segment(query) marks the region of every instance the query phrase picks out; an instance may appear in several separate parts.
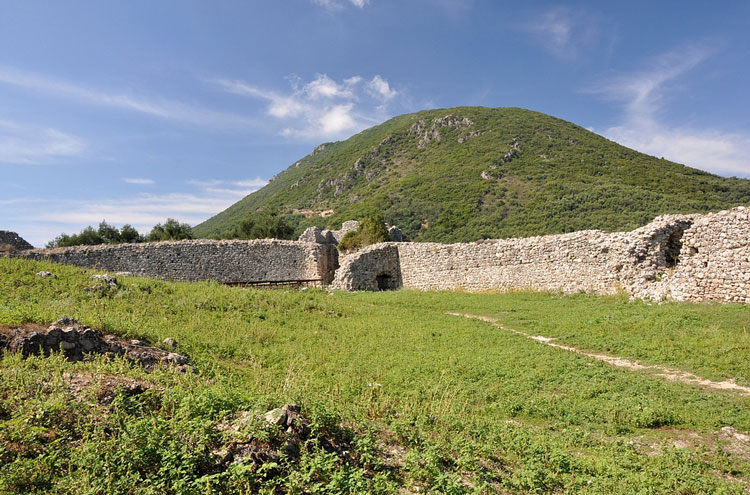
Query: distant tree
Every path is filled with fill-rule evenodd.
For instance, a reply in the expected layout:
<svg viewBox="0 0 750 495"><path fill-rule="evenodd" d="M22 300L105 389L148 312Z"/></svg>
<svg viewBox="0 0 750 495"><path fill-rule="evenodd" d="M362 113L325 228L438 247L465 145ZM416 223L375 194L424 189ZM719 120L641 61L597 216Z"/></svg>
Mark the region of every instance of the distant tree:
<svg viewBox="0 0 750 495"><path fill-rule="evenodd" d="M357 230L348 232L341 240L337 248L343 252L357 250L369 245L381 242L388 242L390 238L387 227L381 215L368 217L361 220Z"/></svg>
<svg viewBox="0 0 750 495"><path fill-rule="evenodd" d="M136 229L129 224L125 224L120 230L120 236L121 242L128 243L134 243L143 242L144 238L139 233Z"/></svg>
<svg viewBox="0 0 750 495"><path fill-rule="evenodd" d="M169 240L179 240L192 239L193 237L192 229L188 223L179 223L176 219L168 218L164 224L156 224L146 238L146 241L151 242Z"/></svg>
<svg viewBox="0 0 750 495"><path fill-rule="evenodd" d="M128 242L132 243L139 242L143 242L144 238L139 234L137 230L127 223L119 231L115 226L108 224L104 219L95 230L91 225L85 228L77 234L68 235L63 233L51 241L47 243L46 248L65 247L84 245L113 244Z"/></svg>
<svg viewBox="0 0 750 495"><path fill-rule="evenodd" d="M122 242L121 237L120 231L115 227L107 223L103 220L99 225L97 231L98 236L106 243L117 243Z"/></svg>

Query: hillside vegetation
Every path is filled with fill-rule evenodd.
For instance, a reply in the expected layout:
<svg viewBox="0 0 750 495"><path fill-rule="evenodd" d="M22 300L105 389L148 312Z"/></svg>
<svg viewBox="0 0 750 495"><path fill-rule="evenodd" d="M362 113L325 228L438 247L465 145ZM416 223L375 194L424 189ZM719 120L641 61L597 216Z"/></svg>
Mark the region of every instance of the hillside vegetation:
<svg viewBox="0 0 750 495"><path fill-rule="evenodd" d="M177 340L177 351L190 357L194 371L158 370L150 373L120 360L65 361L60 355L22 359L19 352L0 357L0 494L363 494L626 493L743 494L750 485L750 444L741 439L750 432L750 396L667 380L657 375L619 368L476 321L445 314L449 311L496 317L506 326L589 351L671 366L714 380L734 379L738 385L750 385L749 342L746 327L750 306L629 302L626 297L567 296L525 293L489 294L393 292L329 294L322 290L268 291L227 287L212 282L176 283L121 276L115 286L89 291L91 270L18 259L0 258L0 329L25 324L46 325L65 314L101 331L158 345L167 337ZM301 406L305 432L286 432L265 422L264 412L291 403ZM290 440L297 448L273 455ZM53 272L57 278L35 276L41 269ZM240 459L243 448L254 455Z"/></svg>
<svg viewBox="0 0 750 495"><path fill-rule="evenodd" d="M316 150L276 176L268 185L193 229L197 237L226 236L238 228L243 220L258 212L280 212L300 232L305 226L338 227L342 221L381 214L387 222L398 225L411 240L447 242L560 233L584 229L629 230L644 224L660 214L714 211L750 202L750 180L721 177L628 149L574 124L544 114L516 108L457 107L402 115L362 132L345 141L320 145Z"/></svg>

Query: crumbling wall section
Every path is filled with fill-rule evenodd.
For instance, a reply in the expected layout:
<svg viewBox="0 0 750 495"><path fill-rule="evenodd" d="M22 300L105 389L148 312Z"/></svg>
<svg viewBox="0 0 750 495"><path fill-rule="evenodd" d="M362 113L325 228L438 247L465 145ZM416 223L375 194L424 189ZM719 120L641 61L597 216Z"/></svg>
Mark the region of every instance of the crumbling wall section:
<svg viewBox="0 0 750 495"><path fill-rule="evenodd" d="M380 243L365 248L351 255L344 257L341 265L332 284L332 288L343 290L394 290L402 287L402 281L401 277L402 271L399 259L399 249L395 243Z"/></svg>
<svg viewBox="0 0 750 495"><path fill-rule="evenodd" d="M750 303L750 208L739 207L734 209L717 213L696 216L690 228L685 230L680 240L681 244L680 254L676 264L662 273L659 282L655 286L633 291L636 297L651 298L656 299L660 296L671 300L696 302L707 301L736 302Z"/></svg>
<svg viewBox="0 0 750 495"><path fill-rule="evenodd" d="M0 230L0 254L16 251L21 251L35 248L32 245L22 238L17 233L10 231Z"/></svg>

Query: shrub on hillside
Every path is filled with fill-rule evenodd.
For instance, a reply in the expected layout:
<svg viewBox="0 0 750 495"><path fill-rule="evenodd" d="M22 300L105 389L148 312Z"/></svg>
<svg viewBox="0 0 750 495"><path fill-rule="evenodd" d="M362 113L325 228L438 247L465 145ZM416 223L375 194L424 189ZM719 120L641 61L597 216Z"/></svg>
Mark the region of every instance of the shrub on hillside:
<svg viewBox="0 0 750 495"><path fill-rule="evenodd" d="M341 239L338 248L341 252L355 251L369 245L375 244L381 242L386 242L390 240L388 230L382 216L378 215L373 217L368 217L360 221L357 230L349 232Z"/></svg>
<svg viewBox="0 0 750 495"><path fill-rule="evenodd" d="M289 224L286 218L282 216L277 212L260 211L242 221L239 227L235 228L227 237L235 239L265 239L269 238L290 240L295 238L294 233L294 227Z"/></svg>

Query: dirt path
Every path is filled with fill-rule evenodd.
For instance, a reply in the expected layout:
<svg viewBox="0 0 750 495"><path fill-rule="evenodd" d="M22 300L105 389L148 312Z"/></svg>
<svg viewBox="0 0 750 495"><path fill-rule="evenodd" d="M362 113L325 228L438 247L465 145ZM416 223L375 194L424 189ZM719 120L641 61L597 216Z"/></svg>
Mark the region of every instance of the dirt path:
<svg viewBox="0 0 750 495"><path fill-rule="evenodd" d="M642 370L664 379L719 390L729 390L744 395L750 395L750 387L738 385L732 380L718 382L706 379L685 371L658 365L644 365L623 358L586 352L573 347L553 342L555 338L531 335L505 326L499 323L498 319L476 315L452 312L448 312L449 315L475 319L486 322L496 327L555 348L564 350L605 362L613 366L625 368L631 370Z"/></svg>

